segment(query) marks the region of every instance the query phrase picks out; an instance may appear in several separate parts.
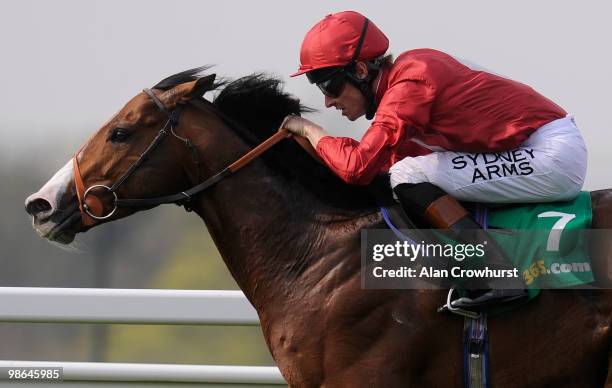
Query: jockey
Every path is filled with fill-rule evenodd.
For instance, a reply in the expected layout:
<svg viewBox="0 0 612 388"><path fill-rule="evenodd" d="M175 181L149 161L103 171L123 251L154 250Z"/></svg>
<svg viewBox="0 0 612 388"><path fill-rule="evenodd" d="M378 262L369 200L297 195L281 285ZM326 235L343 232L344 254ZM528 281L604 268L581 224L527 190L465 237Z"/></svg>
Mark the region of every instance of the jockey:
<svg viewBox="0 0 612 388"><path fill-rule="evenodd" d="M359 143L352 138L331 136L320 126L302 117L290 116L284 120L283 128L309 140L321 158L335 174L350 184L369 184L378 173L390 173L390 182L395 195L407 213L425 220L435 228L451 230L459 240L470 241L479 226L457 200L490 203L514 203L570 200L580 192L586 174L587 152L583 139L573 119L563 109L528 86L483 70L437 50L419 49L404 52L394 60L386 52L390 42L371 20L356 12L347 11L328 15L307 32L301 47L299 71L291 76L304 75L323 92L326 108L335 107L352 122L363 115L373 121ZM526 299L526 290L520 278L498 289L487 283L485 289L454 301L452 306L477 311L494 304L514 303ZM493 257L503 257L499 248L490 245L486 252Z"/></svg>

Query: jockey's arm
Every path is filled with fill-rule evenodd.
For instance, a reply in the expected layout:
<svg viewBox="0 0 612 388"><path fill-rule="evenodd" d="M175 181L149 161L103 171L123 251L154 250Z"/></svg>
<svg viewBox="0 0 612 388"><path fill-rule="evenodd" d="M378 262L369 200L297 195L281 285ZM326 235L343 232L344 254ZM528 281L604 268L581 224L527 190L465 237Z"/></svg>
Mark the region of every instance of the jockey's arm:
<svg viewBox="0 0 612 388"><path fill-rule="evenodd" d="M321 138L325 136L330 136L328 132L325 129L313 122L298 116L288 116L284 121L282 125L283 128L299 136L307 138L315 150L318 143Z"/></svg>
<svg viewBox="0 0 612 388"><path fill-rule="evenodd" d="M391 152L391 144L397 141L398 131L392 129L376 123L367 130L360 142L348 137L337 137L329 135L321 126L299 117L288 117L282 127L297 135L305 137L309 140L321 158L334 173L349 184L367 184L388 165Z"/></svg>

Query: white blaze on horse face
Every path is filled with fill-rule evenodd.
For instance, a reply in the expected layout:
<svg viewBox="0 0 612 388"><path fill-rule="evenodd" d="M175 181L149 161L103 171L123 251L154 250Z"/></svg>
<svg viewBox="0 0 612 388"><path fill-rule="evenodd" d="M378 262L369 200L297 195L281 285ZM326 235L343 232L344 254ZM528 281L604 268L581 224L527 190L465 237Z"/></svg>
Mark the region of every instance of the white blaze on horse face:
<svg viewBox="0 0 612 388"><path fill-rule="evenodd" d="M59 207L61 199L63 196L73 183L74 178L72 164L72 159L70 159L66 165L56 172L48 182L37 192L33 194L26 199L26 204L32 199L37 198L41 198L47 201L52 207L51 212L56 211Z"/></svg>

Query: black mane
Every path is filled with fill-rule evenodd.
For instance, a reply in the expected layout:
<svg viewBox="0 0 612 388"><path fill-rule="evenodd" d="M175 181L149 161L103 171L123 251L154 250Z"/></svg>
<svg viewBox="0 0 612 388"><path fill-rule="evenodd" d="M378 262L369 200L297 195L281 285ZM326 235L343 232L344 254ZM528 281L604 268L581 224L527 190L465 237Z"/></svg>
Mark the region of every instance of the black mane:
<svg viewBox="0 0 612 388"><path fill-rule="evenodd" d="M230 125L245 141L254 146L263 141L275 133L286 116L290 114L300 115L314 110L300 104L298 99L282 90L282 81L266 74L257 73L229 82L221 81L214 84L214 88L222 88L212 103L236 125ZM281 142L264 154L262 158L274 172L282 174L292 190L309 193L319 201L335 208L346 210L371 211L375 209L376 203L370 192L365 187L346 184L326 167L314 160L294 141L289 139ZM196 80L207 75L202 73L210 67L204 66L184 71L166 78L153 87L166 90L182 83ZM301 203L297 206L308 206L308 203Z"/></svg>
<svg viewBox="0 0 612 388"><path fill-rule="evenodd" d="M282 90L282 81L266 74L256 73L228 83L214 100L214 104L226 115L237 121L251 132L261 142L275 133L286 115L313 112L313 109L301 105L298 99ZM337 208L348 209L370 210L375 208L376 204L370 192L363 186L348 185L309 155L294 140L286 140L276 145L263 156L264 160L285 176L297 190L306 190L313 194L316 198Z"/></svg>

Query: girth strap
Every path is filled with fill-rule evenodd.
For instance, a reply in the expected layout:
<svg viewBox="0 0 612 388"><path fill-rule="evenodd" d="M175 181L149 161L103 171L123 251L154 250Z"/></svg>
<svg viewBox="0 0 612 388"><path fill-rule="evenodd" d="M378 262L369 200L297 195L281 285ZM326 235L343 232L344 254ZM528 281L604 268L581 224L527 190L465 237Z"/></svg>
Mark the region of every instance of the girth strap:
<svg viewBox="0 0 612 388"><path fill-rule="evenodd" d="M465 317L464 322L464 384L465 388L489 388L490 384L488 364L489 352L488 345L487 314L481 314L479 318L475 318Z"/></svg>

